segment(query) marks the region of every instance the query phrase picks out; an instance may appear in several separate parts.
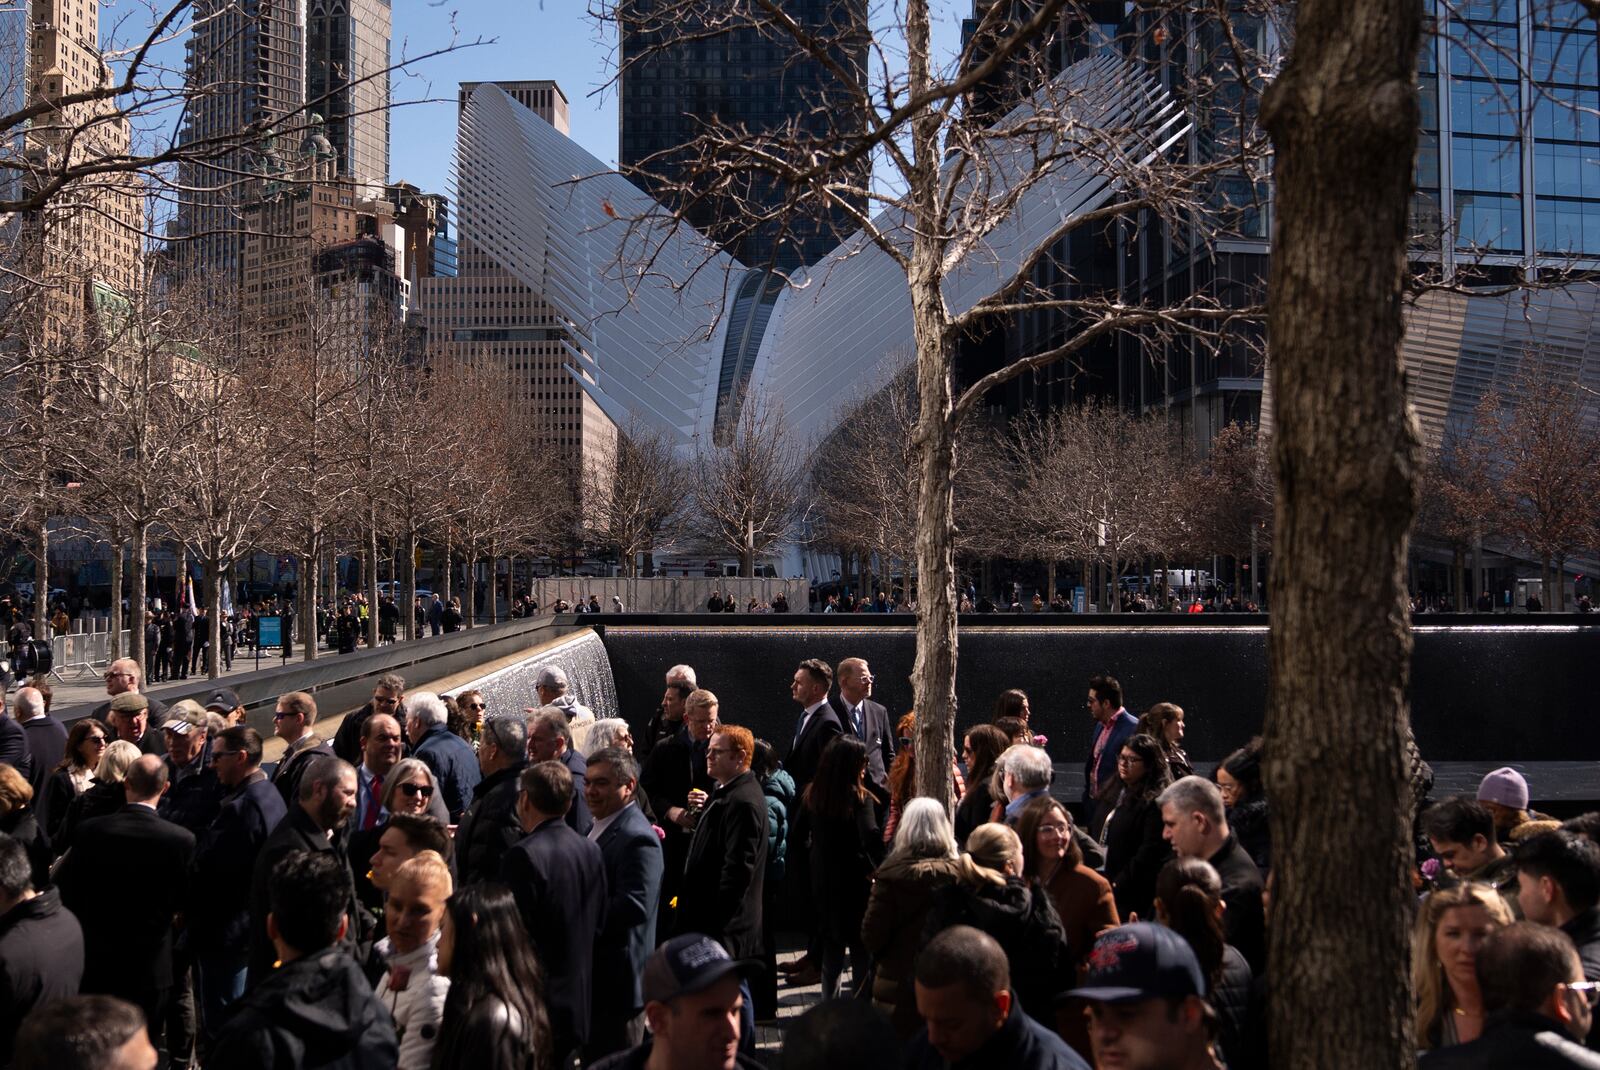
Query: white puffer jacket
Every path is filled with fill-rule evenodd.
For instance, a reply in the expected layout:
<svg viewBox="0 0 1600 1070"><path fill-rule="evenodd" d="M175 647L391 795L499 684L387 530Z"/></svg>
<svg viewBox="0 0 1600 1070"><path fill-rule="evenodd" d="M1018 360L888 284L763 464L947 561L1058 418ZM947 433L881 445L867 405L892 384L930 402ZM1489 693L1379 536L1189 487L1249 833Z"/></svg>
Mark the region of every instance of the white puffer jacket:
<svg viewBox="0 0 1600 1070"><path fill-rule="evenodd" d="M399 1070L429 1070L433 1047L439 1032L450 981L437 973L437 946L440 934L436 932L426 944L409 953L394 954L388 937L380 941L376 949L387 961L388 967L377 988L377 995L393 1017L399 1044Z"/></svg>

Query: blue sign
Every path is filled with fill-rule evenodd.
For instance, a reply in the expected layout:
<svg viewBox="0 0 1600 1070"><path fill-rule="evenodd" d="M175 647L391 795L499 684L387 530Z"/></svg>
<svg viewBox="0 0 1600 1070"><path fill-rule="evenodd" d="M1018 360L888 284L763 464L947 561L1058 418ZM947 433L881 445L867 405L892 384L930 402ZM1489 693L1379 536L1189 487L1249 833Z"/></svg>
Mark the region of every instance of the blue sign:
<svg viewBox="0 0 1600 1070"><path fill-rule="evenodd" d="M1083 586L1078 586L1073 588L1072 603L1074 612L1080 614L1086 612L1086 592Z"/></svg>
<svg viewBox="0 0 1600 1070"><path fill-rule="evenodd" d="M282 618L275 616L258 617L258 647L266 647L281 646L283 642L282 629Z"/></svg>

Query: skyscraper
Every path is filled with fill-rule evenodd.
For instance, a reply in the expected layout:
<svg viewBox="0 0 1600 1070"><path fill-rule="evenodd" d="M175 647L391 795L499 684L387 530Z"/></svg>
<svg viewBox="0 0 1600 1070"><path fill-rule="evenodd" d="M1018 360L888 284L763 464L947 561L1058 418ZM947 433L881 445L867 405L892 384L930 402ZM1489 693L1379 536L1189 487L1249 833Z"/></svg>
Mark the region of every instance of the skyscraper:
<svg viewBox="0 0 1600 1070"><path fill-rule="evenodd" d="M307 19L306 98L309 108L326 119L326 134L336 153L339 174L354 183L362 195L377 195L389 177L389 78L391 30L391 0L308 0Z"/></svg>
<svg viewBox="0 0 1600 1070"><path fill-rule="evenodd" d="M183 240L177 262L232 283L241 278L243 238L240 232L240 202L249 175L261 173L275 143L270 138L243 144L240 137L246 130L266 131L304 104L306 56L305 15L302 0L193 0L193 30L186 44L186 87L189 97L180 142L195 156L180 167L180 181L185 192L169 236ZM303 132L295 130L284 134L290 146L298 144Z"/></svg>
<svg viewBox="0 0 1600 1070"><path fill-rule="evenodd" d="M1450 275L1463 270L1488 282L1507 282L1556 269L1594 270L1600 266L1600 74L1595 23L1578 0L1548 0L1520 4L1515 0L1468 0L1434 11L1441 32L1426 39L1419 62L1423 131L1418 153L1415 216L1419 230L1437 237L1442 228L1452 240L1435 241L1425 255Z"/></svg>
<svg viewBox="0 0 1600 1070"><path fill-rule="evenodd" d="M543 298L484 250L473 230L464 223L457 234L455 273L448 275L438 272L419 278L413 300L416 313L426 329L428 359L442 364L488 362L509 371L518 404L544 416L552 437L575 467L592 462L598 447L616 433L609 420L571 376L566 324ZM558 85L549 79L492 83L564 135L568 132L568 101ZM463 203L500 187L506 176L480 173L465 160L457 179L457 200ZM465 113L471 91L482 83L472 82L460 86L460 105Z"/></svg>
<svg viewBox="0 0 1600 1070"><path fill-rule="evenodd" d="M145 186L139 175L113 173L82 178L54 193L46 206L15 220L7 236L17 239L7 247L8 267L43 284L39 340L48 345L58 342L70 322L80 319L92 309L95 284L125 294L137 283ZM97 0L31 0L0 12L0 73L7 107L49 104L111 84L112 75L99 50L99 5ZM53 168L128 153L130 133L126 119L114 116L115 102L105 101L49 107L14 137L7 151L27 155L47 178ZM29 175L9 192L21 193L37 179Z"/></svg>
<svg viewBox="0 0 1600 1070"><path fill-rule="evenodd" d="M669 187L684 177L686 162L679 150L703 131L702 120L713 117L756 134L777 133L794 121L801 136L827 138L838 109L831 105L862 90L867 62L866 35L846 32L867 25L866 0L788 0L784 13L823 39L837 38L837 66L860 73L861 85L844 87L826 65L799 54L782 36L744 27L685 42L666 41L663 32L639 28L651 12L651 0L630 0L634 19L624 19L620 39L621 60L625 67L619 90L619 168L649 193L670 202ZM743 213L723 199L697 198L687 211L687 220L749 266L790 268L817 261L857 228L845 210L839 208L766 222L748 233L736 217ZM745 195L769 210L784 205L784 190L754 179ZM666 33L686 33L694 28L676 24Z"/></svg>

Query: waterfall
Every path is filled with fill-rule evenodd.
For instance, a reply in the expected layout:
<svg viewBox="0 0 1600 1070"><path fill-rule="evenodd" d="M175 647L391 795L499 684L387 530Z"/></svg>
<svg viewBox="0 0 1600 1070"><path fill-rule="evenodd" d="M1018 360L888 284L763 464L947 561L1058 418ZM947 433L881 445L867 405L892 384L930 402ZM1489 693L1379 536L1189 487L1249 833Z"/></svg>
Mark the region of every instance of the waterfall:
<svg viewBox="0 0 1600 1070"><path fill-rule="evenodd" d="M543 649L526 659L464 684L450 687L452 695L471 688L483 692L489 715L519 713L524 709L539 705L534 683L537 670L552 663L565 670L569 683L568 693L592 711L597 719L619 716L616 688L606 648L595 631L585 629Z"/></svg>

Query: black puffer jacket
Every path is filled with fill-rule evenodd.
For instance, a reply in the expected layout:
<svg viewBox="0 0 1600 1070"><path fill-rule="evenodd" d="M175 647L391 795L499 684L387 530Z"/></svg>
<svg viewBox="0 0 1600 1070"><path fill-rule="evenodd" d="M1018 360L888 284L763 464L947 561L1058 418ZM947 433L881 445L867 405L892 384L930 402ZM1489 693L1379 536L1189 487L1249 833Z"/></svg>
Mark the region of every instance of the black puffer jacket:
<svg viewBox="0 0 1600 1070"><path fill-rule="evenodd" d="M331 948L291 962L275 971L250 990L221 1030L207 1063L236 1070L392 1070L398 1059L398 1042L391 1017L375 995L352 957L343 949Z"/></svg>
<svg viewBox="0 0 1600 1070"><path fill-rule="evenodd" d="M1252 1046L1248 1042L1254 1033L1251 1002L1253 974L1243 955L1230 945L1225 945L1221 968L1207 998L1219 1015L1220 1023L1217 1039L1230 1070L1260 1070Z"/></svg>
<svg viewBox="0 0 1600 1070"><path fill-rule="evenodd" d="M924 945L942 930L957 925L970 925L992 936L1004 950L1011 965L1011 987L1029 1015L1049 1016L1056 994L1075 985L1066 933L1048 894L1035 891L1020 878L1007 877L1001 885L983 875L993 873L975 866L963 855L964 878L934 892L923 932Z"/></svg>
<svg viewBox="0 0 1600 1070"><path fill-rule="evenodd" d="M1271 842L1266 799L1258 797L1242 803L1228 812L1227 818L1230 829L1263 874L1270 870Z"/></svg>

